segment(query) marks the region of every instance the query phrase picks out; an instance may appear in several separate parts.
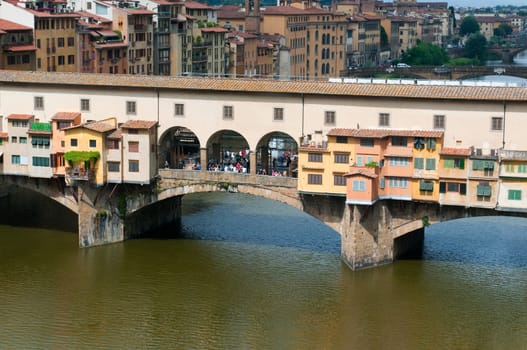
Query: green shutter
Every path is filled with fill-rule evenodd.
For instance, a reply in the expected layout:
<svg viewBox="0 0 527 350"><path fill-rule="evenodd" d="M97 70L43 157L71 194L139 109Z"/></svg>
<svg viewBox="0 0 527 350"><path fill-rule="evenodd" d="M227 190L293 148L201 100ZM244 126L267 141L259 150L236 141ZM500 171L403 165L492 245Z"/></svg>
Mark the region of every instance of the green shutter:
<svg viewBox="0 0 527 350"><path fill-rule="evenodd" d="M427 158L426 161L426 170L435 170L436 168L436 160L433 158Z"/></svg>
<svg viewBox="0 0 527 350"><path fill-rule="evenodd" d="M477 188L477 195L480 196L490 197L491 195L491 186L487 185L478 185Z"/></svg>
<svg viewBox="0 0 527 350"><path fill-rule="evenodd" d="M424 159L422 158L414 158L414 168L417 169L423 169L424 167Z"/></svg>
<svg viewBox="0 0 527 350"><path fill-rule="evenodd" d="M444 159L444 168L454 168L454 163L455 165L454 159Z"/></svg>
<svg viewBox="0 0 527 350"><path fill-rule="evenodd" d="M484 164L484 169L489 170L494 170L494 162L492 161L485 161Z"/></svg>
<svg viewBox="0 0 527 350"><path fill-rule="evenodd" d="M459 169L464 169L465 167L465 159L459 159Z"/></svg>
<svg viewBox="0 0 527 350"><path fill-rule="evenodd" d="M420 181L420 191L433 191L433 182L429 181Z"/></svg>
<svg viewBox="0 0 527 350"><path fill-rule="evenodd" d="M473 160L472 163L473 167L471 168L474 170L482 170L483 168L483 163L485 163L481 160Z"/></svg>

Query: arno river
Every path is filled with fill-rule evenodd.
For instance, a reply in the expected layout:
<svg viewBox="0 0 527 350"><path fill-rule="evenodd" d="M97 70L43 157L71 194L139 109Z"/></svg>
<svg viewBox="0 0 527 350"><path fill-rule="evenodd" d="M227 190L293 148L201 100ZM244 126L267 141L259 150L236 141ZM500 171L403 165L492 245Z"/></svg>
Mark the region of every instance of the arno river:
<svg viewBox="0 0 527 350"><path fill-rule="evenodd" d="M57 231L0 226L0 349L338 349L527 349L527 219L498 217L471 218L434 225L426 230L423 259L404 260L374 269L352 272L340 259L340 237L321 223L290 207L260 198L239 194L217 193L184 196L183 229L165 232L165 236L133 240L97 248L79 249L76 234Z"/></svg>

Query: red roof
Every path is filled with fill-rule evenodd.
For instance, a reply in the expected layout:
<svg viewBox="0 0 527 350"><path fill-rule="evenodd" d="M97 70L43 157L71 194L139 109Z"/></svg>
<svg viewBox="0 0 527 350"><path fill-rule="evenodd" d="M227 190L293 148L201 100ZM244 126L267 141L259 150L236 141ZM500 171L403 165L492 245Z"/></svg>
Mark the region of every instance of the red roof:
<svg viewBox="0 0 527 350"><path fill-rule="evenodd" d="M10 21L4 19L0 19L0 29L6 31L15 31L28 30L32 30L32 28Z"/></svg>
<svg viewBox="0 0 527 350"><path fill-rule="evenodd" d="M373 172L367 171L363 169L355 169L357 170L353 170L343 175L346 177L361 176L365 176L371 178L377 178L378 176Z"/></svg>
<svg viewBox="0 0 527 350"><path fill-rule="evenodd" d="M210 27L208 28L201 28L201 31L204 32L211 32L224 33L228 32L228 30L222 27Z"/></svg>
<svg viewBox="0 0 527 350"><path fill-rule="evenodd" d="M264 15L306 15L313 14L317 15L319 14L329 15L333 14L323 9L315 8L302 9L290 6L271 6L265 8Z"/></svg>
<svg viewBox="0 0 527 350"><path fill-rule="evenodd" d="M352 129L336 128L329 131L327 135L330 136L343 136L371 138L383 138L393 136L422 137L437 138L443 137L443 131L429 130L411 130L389 129Z"/></svg>
<svg viewBox="0 0 527 350"><path fill-rule="evenodd" d="M465 156L469 156L471 153L470 149L460 148L442 148L440 152L440 155L448 155Z"/></svg>
<svg viewBox="0 0 527 350"><path fill-rule="evenodd" d="M157 121L133 120L129 120L121 125L121 128L124 129L128 128L129 129L149 129L157 125Z"/></svg>
<svg viewBox="0 0 527 350"><path fill-rule="evenodd" d="M71 121L75 119L80 116L81 116L81 113L79 112L57 112L52 118L52 120Z"/></svg>
<svg viewBox="0 0 527 350"><path fill-rule="evenodd" d="M28 120L32 118L34 116L30 114L11 114L6 118L9 120Z"/></svg>
<svg viewBox="0 0 527 350"><path fill-rule="evenodd" d="M8 133L6 132L0 132L0 138L6 138L8 137Z"/></svg>
<svg viewBox="0 0 527 350"><path fill-rule="evenodd" d="M212 9L212 7L198 2L192 1L186 1L185 3L185 7L191 9Z"/></svg>
<svg viewBox="0 0 527 350"><path fill-rule="evenodd" d="M38 48L33 45L6 45L8 46L4 46L4 51L16 52L29 51L36 51L37 49Z"/></svg>

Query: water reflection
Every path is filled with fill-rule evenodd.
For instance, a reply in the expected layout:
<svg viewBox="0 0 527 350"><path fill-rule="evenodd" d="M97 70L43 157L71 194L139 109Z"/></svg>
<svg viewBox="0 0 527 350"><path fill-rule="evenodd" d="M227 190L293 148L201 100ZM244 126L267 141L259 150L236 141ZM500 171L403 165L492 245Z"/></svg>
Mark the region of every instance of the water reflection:
<svg viewBox="0 0 527 350"><path fill-rule="evenodd" d="M215 193L189 197L184 202L183 238L177 239L143 239L89 249L78 249L76 236L60 232L0 226L0 322L1 326L0 348L13 349L71 348L154 349L369 349L399 348L404 349L523 349L527 343L527 291L526 218L470 218L431 226L426 232L424 260L406 260L374 269L352 272L339 260L339 236L320 223L290 208L271 201L244 195Z"/></svg>

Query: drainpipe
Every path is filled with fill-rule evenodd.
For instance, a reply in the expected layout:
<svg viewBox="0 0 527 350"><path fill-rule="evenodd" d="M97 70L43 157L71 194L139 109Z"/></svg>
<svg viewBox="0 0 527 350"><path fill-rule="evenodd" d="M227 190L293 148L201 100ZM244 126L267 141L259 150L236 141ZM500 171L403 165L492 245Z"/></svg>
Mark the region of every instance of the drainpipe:
<svg viewBox="0 0 527 350"><path fill-rule="evenodd" d="M302 93L301 95L302 103L301 101L302 105L302 135L301 133L303 139L304 135L305 137L304 130L304 101L305 103L304 98L304 93Z"/></svg>

